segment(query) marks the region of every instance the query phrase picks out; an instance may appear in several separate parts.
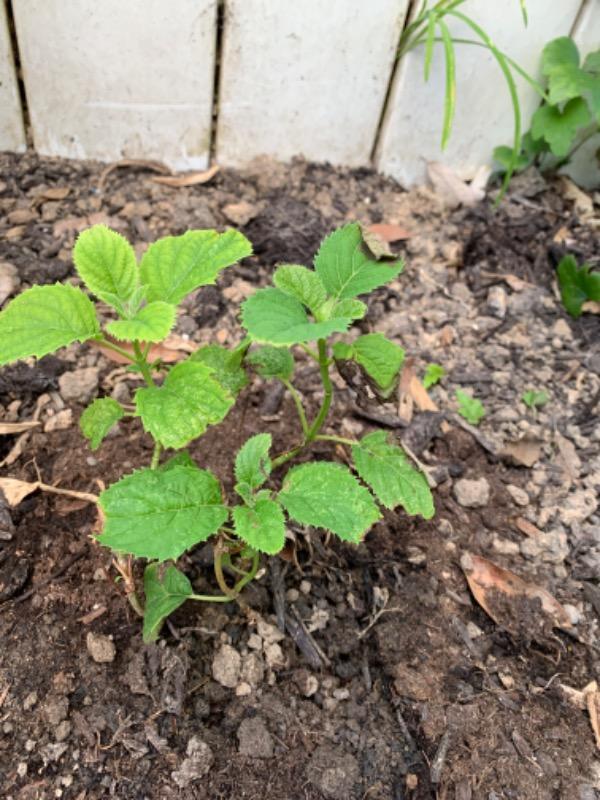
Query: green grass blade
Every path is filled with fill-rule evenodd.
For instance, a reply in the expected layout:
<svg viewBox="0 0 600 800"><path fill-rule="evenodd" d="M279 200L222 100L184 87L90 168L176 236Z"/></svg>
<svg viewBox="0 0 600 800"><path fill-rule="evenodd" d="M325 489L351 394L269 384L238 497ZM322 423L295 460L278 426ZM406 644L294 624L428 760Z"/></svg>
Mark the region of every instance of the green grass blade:
<svg viewBox="0 0 600 800"><path fill-rule="evenodd" d="M449 29L443 20L438 19L437 23L439 27L442 38L444 48L446 67L446 74L443 127L441 145L441 149L444 150L447 144L451 131L455 109L456 89L456 67L454 47Z"/></svg>
<svg viewBox="0 0 600 800"><path fill-rule="evenodd" d="M520 151L521 141L521 111L515 82L506 59L503 54L499 51L485 31L471 19L459 11L451 11L450 14L460 20L473 30L476 35L486 44L496 60L504 75L508 88L513 108L514 123L513 144L513 149L511 162L505 174L499 195L496 201L496 205L500 202L507 190Z"/></svg>
<svg viewBox="0 0 600 800"><path fill-rule="evenodd" d="M526 28L528 25L528 14L525 0L520 0L520 5L523 21Z"/></svg>
<svg viewBox="0 0 600 800"><path fill-rule="evenodd" d="M437 19L435 13L431 12L429 16L428 21L425 45L424 72L424 78L426 82L429 80L435 37L435 28Z"/></svg>

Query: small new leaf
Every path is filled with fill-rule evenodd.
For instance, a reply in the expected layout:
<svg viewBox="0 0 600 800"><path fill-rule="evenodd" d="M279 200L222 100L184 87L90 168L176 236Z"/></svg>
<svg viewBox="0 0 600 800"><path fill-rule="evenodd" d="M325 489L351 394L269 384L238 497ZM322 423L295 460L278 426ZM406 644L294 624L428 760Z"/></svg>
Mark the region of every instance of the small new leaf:
<svg viewBox="0 0 600 800"><path fill-rule="evenodd" d="M142 420L144 429L165 447L181 448L206 431L207 426L221 422L227 414L234 402L233 396L214 378L212 369L201 363L194 363L188 359L178 364L171 369L161 387L140 388L136 394L136 409Z"/></svg>
<svg viewBox="0 0 600 800"><path fill-rule="evenodd" d="M432 518L435 512L431 490L424 475L411 464L403 450L395 444L389 443L385 431L378 431L364 437L360 442L352 447L352 454L355 467L359 475L371 488L381 503L389 510L401 505L409 515L420 515L426 519Z"/></svg>
<svg viewBox="0 0 600 800"><path fill-rule="evenodd" d="M100 331L93 304L87 295L81 290L69 284L58 284L43 286L34 286L16 297L0 313L0 366L32 356L40 358L76 341L82 342L99 335Z"/></svg>
<svg viewBox="0 0 600 800"><path fill-rule="evenodd" d="M143 639L145 643L154 642L158 637L162 625L166 618L194 594L192 586L188 578L175 567L171 565L165 570L161 581L159 564L154 563L148 565L144 572L144 587L145 601L143 627Z"/></svg>
<svg viewBox="0 0 600 800"><path fill-rule="evenodd" d="M446 370L440 365L435 363L431 363L426 366L423 382L423 388L428 389L437 384L442 378L446 374Z"/></svg>
<svg viewBox="0 0 600 800"><path fill-rule="evenodd" d="M265 378L277 378L281 380L290 380L293 375L294 369L294 360L290 351L284 347L277 347L269 345L265 345L249 352L246 356L245 362L255 368L259 375Z"/></svg>
<svg viewBox="0 0 600 800"><path fill-rule="evenodd" d="M114 338L124 341L160 342L169 334L174 324L176 315L176 306L160 301L154 301L143 307L131 318L112 321L107 324L106 329Z"/></svg>
<svg viewBox="0 0 600 800"><path fill-rule="evenodd" d="M345 332L352 321L348 318L337 318L319 322L310 322L304 307L300 301L277 288L268 287L258 291L244 302L242 309L242 323L252 338L257 342L278 345L290 345L325 338L334 332Z"/></svg>
<svg viewBox="0 0 600 800"><path fill-rule="evenodd" d="M331 531L344 540L359 544L364 535L381 515L369 491L363 486L358 481L346 467L339 464L327 462L314 462L292 468L287 474L278 498L291 518L302 524L324 528Z"/></svg>
<svg viewBox="0 0 600 800"><path fill-rule="evenodd" d="M216 477L208 471L184 466L177 466L166 470L145 469L130 474L111 486L100 495L99 503L105 515L104 531L98 538L99 542L115 551L157 561L176 560L182 553L216 533L229 515L223 503L220 484Z"/></svg>
<svg viewBox="0 0 600 800"><path fill-rule="evenodd" d="M219 345L211 344L199 348L189 357L190 361L204 364L213 370L213 376L221 385L235 396L248 384L248 377L241 364L244 353L240 351L231 351Z"/></svg>
<svg viewBox="0 0 600 800"><path fill-rule="evenodd" d="M264 433L255 435L246 441L237 454L235 462L235 475L237 482L235 489L246 502L250 502L251 494L267 480L271 471L271 463L269 452L272 442L271 434Z"/></svg>
<svg viewBox="0 0 600 800"><path fill-rule="evenodd" d="M90 446L92 450L96 450L100 445L102 441L111 429L124 415L124 411L120 404L112 398L108 397L94 400L83 412L80 419L80 427L83 434L90 442Z"/></svg>
<svg viewBox="0 0 600 800"><path fill-rule="evenodd" d="M315 258L315 269L329 295L338 299L354 298L370 291L392 280L403 270L404 263L401 259L395 262L379 262L368 251L364 244L360 226L356 223L351 223L335 231L323 241Z"/></svg>
<svg viewBox="0 0 600 800"><path fill-rule="evenodd" d="M458 389L455 393L456 400L458 401L458 413L468 422L473 425L478 425L481 420L485 415L485 410L483 405L479 399L473 397L462 390Z"/></svg>
<svg viewBox="0 0 600 800"><path fill-rule="evenodd" d="M277 288L298 300L314 313L327 299L326 291L320 278L314 271L299 265L283 265L278 267L273 277L273 282Z"/></svg>
<svg viewBox="0 0 600 800"><path fill-rule="evenodd" d="M229 230L221 234L213 230L191 230L180 236L164 238L150 245L140 261L140 276L142 284L148 286L147 297L149 301L160 300L177 305L186 295L201 286L214 283L220 270L251 254L252 250L250 242L240 232Z"/></svg>
<svg viewBox="0 0 600 800"><path fill-rule="evenodd" d="M381 390L384 396L388 395L392 390L405 358L405 350L389 340L381 333L361 335L353 343L353 358L360 365Z"/></svg>
<svg viewBox="0 0 600 800"><path fill-rule="evenodd" d="M578 96L567 102L562 111L555 105L542 105L535 113L532 119L531 133L535 139L544 139L548 144L552 153L558 157L567 156L578 131L591 121L591 115L585 101Z"/></svg>
<svg viewBox="0 0 600 800"><path fill-rule="evenodd" d="M243 506L235 506L232 514L236 535L254 549L264 553L273 555L281 551L285 543L285 521L283 511L278 503L268 498L262 498L257 500L253 507Z"/></svg>
<svg viewBox="0 0 600 800"><path fill-rule="evenodd" d="M562 302L569 314L575 318L581 316L583 304L588 300L600 301L600 272L590 272L591 268L587 263L578 268L576 259L570 255L566 255L560 262L557 269L557 275Z"/></svg>
<svg viewBox="0 0 600 800"><path fill-rule="evenodd" d="M138 269L134 250L128 241L120 234L103 225L96 225L83 231L78 237L73 250L73 259L77 272L93 294L115 306L113 296L122 303L129 299L138 285Z"/></svg>
<svg viewBox="0 0 600 800"><path fill-rule="evenodd" d="M549 396L547 392L542 390L528 390L522 394L522 400L526 406L533 410L541 407L547 403L549 399Z"/></svg>

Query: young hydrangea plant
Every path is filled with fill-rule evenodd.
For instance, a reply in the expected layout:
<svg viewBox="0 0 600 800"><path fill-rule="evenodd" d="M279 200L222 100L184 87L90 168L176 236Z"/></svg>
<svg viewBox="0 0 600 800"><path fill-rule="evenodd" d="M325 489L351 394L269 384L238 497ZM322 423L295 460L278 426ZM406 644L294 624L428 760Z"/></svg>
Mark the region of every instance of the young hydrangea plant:
<svg viewBox="0 0 600 800"><path fill-rule="evenodd" d="M137 417L156 443L150 466L126 475L102 492L99 501L105 525L97 540L113 551L131 604L144 616L144 640L155 640L166 617L187 600L230 602L257 575L261 554L274 555L284 548L286 519L329 530L345 541L358 544L381 515L379 504L390 510L401 505L408 514L432 518L435 509L426 477L412 465L403 450L379 430L356 441L321 433L333 398L332 367L353 363L383 398L394 390L404 357L404 350L378 333L359 336L351 342L329 343L331 335L345 333L367 310L358 298L398 276L404 262L378 262L364 245L360 226L350 223L323 241L311 270L301 265L279 265L273 277L274 286L259 290L242 305L242 322L248 335L233 351L216 345L205 345L174 367L148 361L151 344L166 338L174 323L177 305L189 292L214 281L221 269L252 253L250 243L239 232L192 231L152 243L137 265L133 249L122 236L100 225L81 233L73 253L78 274L95 297L112 307L118 316L101 330L93 303L84 291L69 284L32 287L13 300L0 315L0 365L31 356L40 357L76 341L94 340L122 354L141 374L146 384L135 392L135 412L129 412L112 398L97 399L81 414L81 429L95 450L116 421L129 414ZM247 440L235 457L236 501L232 506L215 475L198 467L185 448L211 425L222 422L248 380L249 368L268 379L279 379L290 393L298 413L301 437L289 450L272 458L270 434L260 432ZM184 552L212 537L215 576L221 595L199 595L175 563ZM323 402L310 421L301 396L293 384L295 347L301 348L317 363L323 386ZM282 477L270 475L319 439L348 446L353 468L326 460L292 466ZM132 557L146 559L143 607L135 588L132 568ZM179 450L162 464L163 449ZM131 342L131 351L114 342Z"/></svg>

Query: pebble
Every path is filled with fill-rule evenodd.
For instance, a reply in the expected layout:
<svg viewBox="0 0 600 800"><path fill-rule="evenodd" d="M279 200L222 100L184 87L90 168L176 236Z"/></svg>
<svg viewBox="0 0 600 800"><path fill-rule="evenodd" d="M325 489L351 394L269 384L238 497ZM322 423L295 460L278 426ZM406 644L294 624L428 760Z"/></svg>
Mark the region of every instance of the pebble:
<svg viewBox="0 0 600 800"><path fill-rule="evenodd" d="M60 411L47 419L44 425L44 432L48 433L55 431L65 430L72 426L73 422L73 412L69 407Z"/></svg>
<svg viewBox="0 0 600 800"><path fill-rule="evenodd" d="M269 758L273 757L274 751L274 746L273 739L269 731L263 718L259 716L247 718L242 721L238 728L237 733L239 744L239 753L241 755L253 758Z"/></svg>
<svg viewBox="0 0 600 800"><path fill-rule="evenodd" d="M42 711L49 724L54 727L58 726L67 716L69 707L69 703L67 697L63 696L51 697L42 705Z"/></svg>
<svg viewBox="0 0 600 800"><path fill-rule="evenodd" d="M310 594L312 586L310 581L306 580L302 580L299 585L299 589L302 594L306 595Z"/></svg>
<svg viewBox="0 0 600 800"><path fill-rule="evenodd" d="M493 316L499 319L505 319L507 308L507 295L505 290L500 286L493 286L488 290L487 299L487 311Z"/></svg>
<svg viewBox="0 0 600 800"><path fill-rule="evenodd" d="M111 663L116 658L116 648L114 642L109 637L102 634L97 634L90 631L86 637L86 644L88 652L92 658L97 663Z"/></svg>
<svg viewBox="0 0 600 800"><path fill-rule="evenodd" d="M71 732L72 728L71 724L68 720L64 720L57 726L54 732L54 737L57 742L61 742L67 739Z"/></svg>
<svg viewBox="0 0 600 800"><path fill-rule="evenodd" d="M360 778L360 767L355 757L337 747L327 744L323 744L316 748L309 761L307 772L310 782L327 798L331 800L343 800L355 796L355 788Z"/></svg>
<svg viewBox="0 0 600 800"><path fill-rule="evenodd" d="M32 709L38 701L38 695L36 691L34 691L29 693L25 698L23 704L23 710L28 711Z"/></svg>
<svg viewBox="0 0 600 800"><path fill-rule="evenodd" d="M566 602L563 607L567 613L572 624L577 625L581 622L582 614L580 610L575 606Z"/></svg>
<svg viewBox="0 0 600 800"><path fill-rule="evenodd" d="M241 202L227 204L221 209L226 218L236 226L242 227L248 224L260 211L260 207L247 201L239 201Z"/></svg>
<svg viewBox="0 0 600 800"><path fill-rule="evenodd" d="M28 764L25 762L20 762L17 766L17 773L18 777L23 778L27 773L28 768Z"/></svg>
<svg viewBox="0 0 600 800"><path fill-rule="evenodd" d="M216 653L213 659L212 668L212 674L214 678L218 683L227 688L235 688L239 682L241 669L242 660L239 652L229 645L223 644Z"/></svg>
<svg viewBox="0 0 600 800"><path fill-rule="evenodd" d="M526 491L522 489L522 488L512 484L507 484L506 488L511 497L516 504L523 507L528 505L530 500L529 496Z"/></svg>
<svg viewBox="0 0 600 800"><path fill-rule="evenodd" d="M454 485L454 494L457 501L461 506L468 508L479 508L487 505L490 498L490 489L489 482L483 477L476 480L466 479L459 479Z"/></svg>
<svg viewBox="0 0 600 800"><path fill-rule="evenodd" d="M64 400L78 402L84 404L89 402L95 394L98 388L99 374L99 367L86 367L69 372L63 373L59 378L59 386L60 392Z"/></svg>
<svg viewBox="0 0 600 800"><path fill-rule="evenodd" d="M520 550L519 544L510 540L494 536L492 544L495 551L503 555L515 555L519 554Z"/></svg>
<svg viewBox="0 0 600 800"><path fill-rule="evenodd" d="M264 649L265 660L270 669L275 669L283 667L287 664L282 650L278 643L271 643L273 644L266 645Z"/></svg>
<svg viewBox="0 0 600 800"><path fill-rule="evenodd" d="M209 745L197 736L193 736L187 743L186 752L186 757L181 764L179 769L172 772L171 777L175 784L180 788L186 788L194 781L201 779L209 772L214 762L214 755Z"/></svg>
<svg viewBox="0 0 600 800"><path fill-rule="evenodd" d="M534 560L539 559L545 562L557 564L561 564L569 554L569 549L566 534L562 531L557 530L551 531L537 537L529 537L523 540L520 544L521 553L525 556Z"/></svg>
<svg viewBox="0 0 600 800"><path fill-rule="evenodd" d="M243 657L241 669L241 679L251 687L256 687L260 685L264 678L264 663L262 657L256 653L251 653Z"/></svg>
<svg viewBox="0 0 600 800"><path fill-rule="evenodd" d="M7 262L0 262L0 307L16 290L20 284L20 280L17 269L14 265Z"/></svg>

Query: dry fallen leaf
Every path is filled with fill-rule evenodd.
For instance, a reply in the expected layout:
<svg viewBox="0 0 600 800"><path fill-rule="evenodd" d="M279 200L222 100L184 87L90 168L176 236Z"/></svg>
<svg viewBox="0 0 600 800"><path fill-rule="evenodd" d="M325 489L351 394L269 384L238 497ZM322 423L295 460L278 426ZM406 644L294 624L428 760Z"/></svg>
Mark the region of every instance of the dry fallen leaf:
<svg viewBox="0 0 600 800"><path fill-rule="evenodd" d="M107 166L101 173L98 186L101 191L108 176L115 170L125 167L130 167L140 169L145 169L168 175L172 172L164 163L152 160L140 159L122 159Z"/></svg>
<svg viewBox="0 0 600 800"><path fill-rule="evenodd" d="M18 438L6 457L0 463L0 467L12 465L21 455L24 451L26 445L33 429L31 428L22 433ZM44 393L38 397L32 418L32 421L38 421L44 406L50 402L51 398L49 394Z"/></svg>
<svg viewBox="0 0 600 800"><path fill-rule="evenodd" d="M600 302L596 301L587 301L582 304L582 311L588 313L596 314L600 314Z"/></svg>
<svg viewBox="0 0 600 800"><path fill-rule="evenodd" d="M473 596L486 613L499 625L512 633L531 638L545 637L547 626L556 627L570 631L573 627L566 610L548 591L539 585L527 582L517 574L475 554L465 553L460 562Z"/></svg>
<svg viewBox="0 0 600 800"><path fill-rule="evenodd" d="M64 200L69 195L70 187L60 186L53 186L45 189L35 196L32 205L35 207L42 204L46 201L57 201Z"/></svg>
<svg viewBox="0 0 600 800"><path fill-rule="evenodd" d="M470 184L461 179L453 169L439 162L427 162L427 173L434 190L448 208L454 208L460 205L469 207L475 205L485 197L485 185L489 176L489 171L479 170Z"/></svg>
<svg viewBox="0 0 600 800"><path fill-rule="evenodd" d="M572 442L556 431L554 436L554 440L557 446L558 452L555 461L562 470L564 479L568 488L579 475L581 467L581 461Z"/></svg>
<svg viewBox="0 0 600 800"><path fill-rule="evenodd" d="M174 363L184 358L186 354L194 352L199 346L176 334L171 334L162 343L154 345L150 348L147 358L150 363L159 359L166 363ZM98 347L108 359L120 364L130 364L131 362L124 356L117 352L103 346L101 342L97 342L91 341L92 346ZM120 342L119 346L123 349L133 353L132 347L128 346L126 342ZM142 347L145 343L141 343Z"/></svg>
<svg viewBox="0 0 600 800"><path fill-rule="evenodd" d="M579 709L588 711L589 716L596 743L596 747L600 750L600 695L597 682L594 680L585 686L582 690L578 690L565 684L559 683L558 688L563 696L570 704Z"/></svg>
<svg viewBox="0 0 600 800"><path fill-rule="evenodd" d="M40 425L40 422L36 420L27 421L12 423L0 423L0 435L7 435L21 433L29 430Z"/></svg>
<svg viewBox="0 0 600 800"><path fill-rule="evenodd" d="M215 164L207 170L179 175L153 177L152 181L159 184L175 188L185 187L207 183L219 172L220 167Z"/></svg>
<svg viewBox="0 0 600 800"><path fill-rule="evenodd" d="M575 210L583 219L590 216L593 216L594 208L592 197L580 188L571 180L565 176L560 176L561 187L563 196L567 199L573 201Z"/></svg>
<svg viewBox="0 0 600 800"><path fill-rule="evenodd" d="M482 277L498 278L504 281L513 291L518 292L522 291L527 288L533 287L533 284L530 283L515 275L508 273L501 273L485 271L482 271Z"/></svg>
<svg viewBox="0 0 600 800"><path fill-rule="evenodd" d="M399 225L384 223L376 223L368 226L366 230L375 234L385 242L390 243L390 244L410 238L412 235L409 231Z"/></svg>
<svg viewBox="0 0 600 800"><path fill-rule="evenodd" d="M39 488L39 482L35 482L31 483L12 478L0 478L0 490L3 492L7 502L12 507L18 506L23 499Z"/></svg>
<svg viewBox="0 0 600 800"><path fill-rule="evenodd" d="M517 517L515 520L515 525L519 531L528 536L535 539L541 536L543 536L543 532L532 523L526 519L522 517Z"/></svg>
<svg viewBox="0 0 600 800"><path fill-rule="evenodd" d="M540 458L542 446L542 441L533 437L525 436L520 439L511 442L507 442L500 454L500 456L518 466L532 467Z"/></svg>

